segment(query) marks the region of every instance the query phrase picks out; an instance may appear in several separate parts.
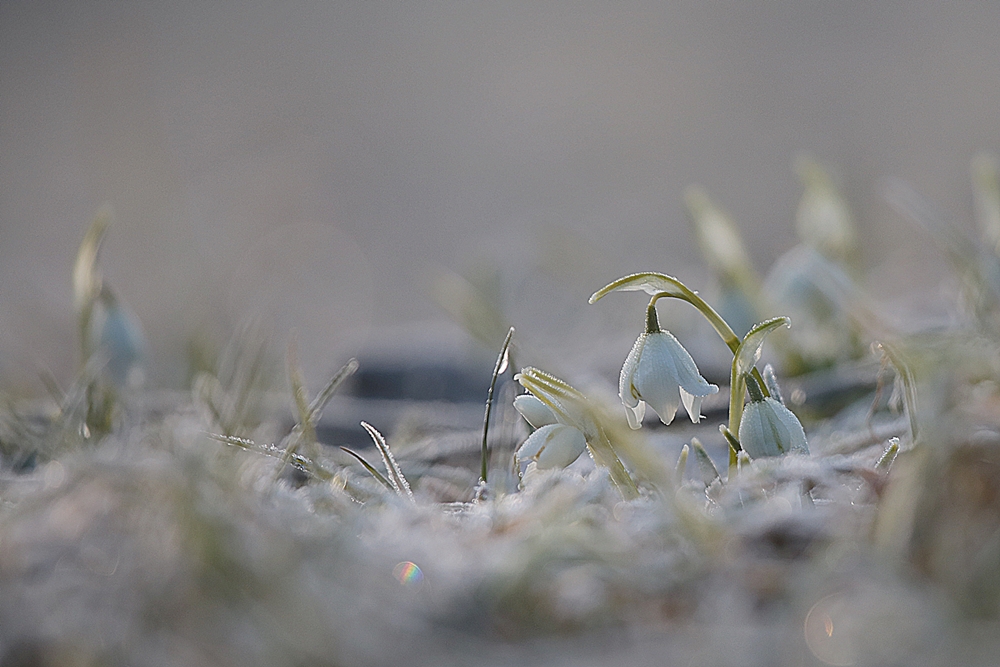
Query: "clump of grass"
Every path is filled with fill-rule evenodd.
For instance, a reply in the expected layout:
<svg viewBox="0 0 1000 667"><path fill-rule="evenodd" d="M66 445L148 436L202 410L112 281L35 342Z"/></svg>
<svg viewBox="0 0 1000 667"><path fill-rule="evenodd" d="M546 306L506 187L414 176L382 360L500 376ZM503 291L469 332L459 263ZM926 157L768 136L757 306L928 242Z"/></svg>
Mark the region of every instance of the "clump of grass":
<svg viewBox="0 0 1000 667"><path fill-rule="evenodd" d="M276 365L271 356L269 339L258 325L251 320L241 324L217 353L203 353L192 381L192 392L196 402L207 412L214 429L225 435L243 438L250 438L260 425L266 414L264 398L272 383Z"/></svg>

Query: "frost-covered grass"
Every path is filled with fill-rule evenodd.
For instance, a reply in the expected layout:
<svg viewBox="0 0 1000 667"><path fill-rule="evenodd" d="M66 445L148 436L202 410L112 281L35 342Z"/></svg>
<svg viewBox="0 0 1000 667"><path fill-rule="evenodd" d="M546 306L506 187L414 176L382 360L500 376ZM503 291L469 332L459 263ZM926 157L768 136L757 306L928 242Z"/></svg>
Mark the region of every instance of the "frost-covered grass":
<svg viewBox="0 0 1000 667"><path fill-rule="evenodd" d="M286 374L294 425L289 431L266 390L281 383L258 338L247 329L194 377L190 392L165 395L135 388L144 348L137 323L99 278L97 252L107 224L99 219L84 241L74 274L83 362L75 383L44 401L8 402L0 427L0 656L2 664L85 665L914 665L995 664L1000 635L1000 344L995 327L1000 306L994 246L951 247L963 286L961 319L952 329L902 336L884 325L852 276L853 231L831 182L808 163L799 232L806 244L765 281L755 276L730 221L699 190L688 193L692 217L719 285L718 311L678 280L659 272L629 275L594 295L637 289L651 293L644 330L624 365L618 396L579 373L581 389L530 365L505 370L509 333L494 374L513 373L524 389L517 423L511 405L487 407L488 430L435 434L421 441L368 424L373 447L346 452L316 436L324 409L357 364L349 363L322 388L305 387L291 345ZM659 327L656 300L684 300L707 317L731 350L730 390L702 379L693 359ZM986 240L993 214L1000 230L1000 193L994 173L979 189ZM788 307L793 328L775 334L770 356L785 378L757 363L764 338L787 323L774 306ZM646 402L667 423L681 402L695 424L656 425L642 414ZM846 368L859 369L865 381L840 386L830 380ZM667 362L676 364L668 381L657 383L642 374ZM510 402L510 395L484 386L483 395ZM757 422L745 428L748 404Z"/></svg>

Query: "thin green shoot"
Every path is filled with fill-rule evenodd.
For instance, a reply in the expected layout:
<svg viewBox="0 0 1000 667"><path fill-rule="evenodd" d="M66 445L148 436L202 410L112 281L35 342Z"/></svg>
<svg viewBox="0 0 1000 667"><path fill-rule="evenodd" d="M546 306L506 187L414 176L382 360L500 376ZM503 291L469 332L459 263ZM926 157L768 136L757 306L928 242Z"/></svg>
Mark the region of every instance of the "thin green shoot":
<svg viewBox="0 0 1000 667"><path fill-rule="evenodd" d="M683 482L683 476L685 471L690 449L689 445L685 444L682 448L675 467L675 482L679 485Z"/></svg>
<svg viewBox="0 0 1000 667"><path fill-rule="evenodd" d="M509 349L515 327L510 327L498 356L489 387L485 410L481 454L481 468L480 483L484 486L487 482L489 455L488 441L487 439L494 392L499 375L506 370L509 360Z"/></svg>
<svg viewBox="0 0 1000 667"><path fill-rule="evenodd" d="M691 445L694 451L701 478L706 488L714 484L717 480L721 480L721 476L717 468L698 438L694 437L691 440Z"/></svg>
<svg viewBox="0 0 1000 667"><path fill-rule="evenodd" d="M896 371L903 385L904 391L904 407L909 423L911 434L911 442L916 443L918 435L918 400L916 382L912 369L906 361L902 352L893 345L880 341L873 345L884 354Z"/></svg>
<svg viewBox="0 0 1000 667"><path fill-rule="evenodd" d="M287 449L271 444L258 444L254 440L237 436L207 432L205 435L219 442L238 448L282 461L282 467L289 465L309 476L322 481L331 481L335 475L314 460L299 454L294 454L286 461Z"/></svg>
<svg viewBox="0 0 1000 667"><path fill-rule="evenodd" d="M352 358L337 371L329 381L317 395L309 405L309 419L314 429L322 414L322 412L333 396L343 383L347 379L357 371L359 364L356 359Z"/></svg>
<svg viewBox="0 0 1000 667"><path fill-rule="evenodd" d="M102 280L98 265L98 256L103 240L112 221L112 212L110 206L105 205L97 212L80 245L74 263L72 278L74 298L74 306L78 319L79 335L82 357L82 365L86 363L92 351L92 343L89 332L91 315L95 301L101 292Z"/></svg>
<svg viewBox="0 0 1000 667"><path fill-rule="evenodd" d="M297 350L294 338L289 341L288 356L288 376L294 404L298 419L287 439L286 452L286 463L295 455L303 444L309 449L308 455L315 459L320 451L315 429L324 408L345 379L358 369L358 362L352 358L337 372L314 399L310 403L297 359Z"/></svg>
<svg viewBox="0 0 1000 667"><path fill-rule="evenodd" d="M738 454L743 451L740 443L738 439L725 424L719 424L719 430L729 446L729 468L731 473L736 466L738 459Z"/></svg>
<svg viewBox="0 0 1000 667"><path fill-rule="evenodd" d="M346 447L341 446L340 449L353 457L360 462L363 467L379 482L391 491L396 491L388 479L377 470L358 453Z"/></svg>

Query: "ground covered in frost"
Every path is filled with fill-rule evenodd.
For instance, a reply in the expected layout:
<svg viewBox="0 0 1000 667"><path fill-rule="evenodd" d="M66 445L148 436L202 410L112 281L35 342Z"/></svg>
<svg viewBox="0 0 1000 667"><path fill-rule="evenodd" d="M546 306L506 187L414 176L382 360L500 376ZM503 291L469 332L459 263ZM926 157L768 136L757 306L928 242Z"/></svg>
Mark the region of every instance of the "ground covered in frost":
<svg viewBox="0 0 1000 667"><path fill-rule="evenodd" d="M625 502L606 474L585 457L566 470L526 471L522 490L493 488L479 501L442 502L434 473L396 442L401 468L410 471L416 502L387 491L357 465L326 451L333 478L324 481L288 474L276 458L210 438L213 425L195 403L180 400L158 417L131 410L108 436L79 440L43 461L3 470L0 486L0 647L4 665L516 665L853 665L994 664L997 630L992 560L1000 549L993 475L998 435L986 428L964 446L968 460L989 462L963 468L961 458L932 482L918 456L906 451L906 421L892 415L853 424L817 428L809 454L746 463L728 482L705 475L692 458L682 481L667 488L644 485L641 498ZM918 488L948 487L952 474L964 490L954 514ZM903 452L890 471L875 468L890 435L903 435ZM906 507L939 507L923 524ZM649 437L652 451L667 456L659 430Z"/></svg>

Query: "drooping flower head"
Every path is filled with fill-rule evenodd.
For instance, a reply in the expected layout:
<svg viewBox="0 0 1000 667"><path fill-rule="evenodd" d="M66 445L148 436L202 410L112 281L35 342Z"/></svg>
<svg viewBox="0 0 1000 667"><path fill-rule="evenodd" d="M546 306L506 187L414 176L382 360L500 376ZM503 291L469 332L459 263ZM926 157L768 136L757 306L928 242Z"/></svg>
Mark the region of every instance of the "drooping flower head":
<svg viewBox="0 0 1000 667"><path fill-rule="evenodd" d="M704 397L718 392L718 387L707 382L700 374L691 356L670 332L660 330L654 304L651 303L647 310L646 330L637 339L623 366L620 377L619 392L631 428L638 429L644 415L646 402L657 413L664 424L670 424L678 406L682 402L693 423L699 423L701 403Z"/></svg>
<svg viewBox="0 0 1000 667"><path fill-rule="evenodd" d="M805 434L802 426L797 417L783 404L771 397L764 397L755 380L751 379L746 383L752 400L744 408L739 427L739 438L741 447L753 458L782 455L794 451L807 454L808 448Z"/></svg>

